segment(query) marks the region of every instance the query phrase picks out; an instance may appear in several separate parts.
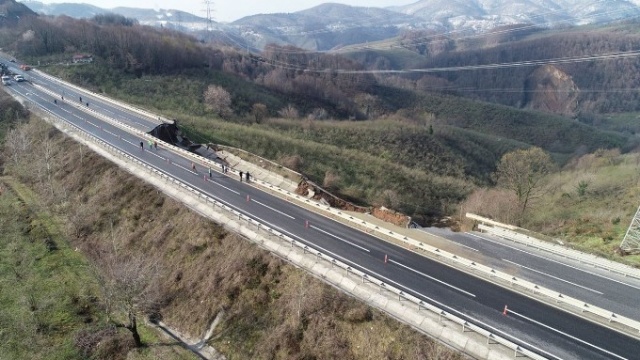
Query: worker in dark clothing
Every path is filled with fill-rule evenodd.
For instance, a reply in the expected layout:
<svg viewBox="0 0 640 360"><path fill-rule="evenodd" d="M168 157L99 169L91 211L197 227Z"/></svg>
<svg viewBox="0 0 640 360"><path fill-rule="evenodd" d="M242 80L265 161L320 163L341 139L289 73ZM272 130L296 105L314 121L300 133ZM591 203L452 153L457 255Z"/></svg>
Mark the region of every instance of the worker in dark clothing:
<svg viewBox="0 0 640 360"><path fill-rule="evenodd" d="M143 141L140 141L140 146L141 150L144 150L144 145Z"/></svg>
<svg viewBox="0 0 640 360"><path fill-rule="evenodd" d="M250 182L250 173L248 172L246 172L245 177L246 177L246 181L247 183Z"/></svg>
<svg viewBox="0 0 640 360"><path fill-rule="evenodd" d="M79 98L79 102L82 103L82 98L81 95Z"/></svg>
<svg viewBox="0 0 640 360"><path fill-rule="evenodd" d="M89 103L87 102L86 101L86 106L89 107Z"/></svg>
<svg viewBox="0 0 640 360"><path fill-rule="evenodd" d="M57 104L57 99L54 99L54 104Z"/></svg>
<svg viewBox="0 0 640 360"><path fill-rule="evenodd" d="M226 174L225 165L223 163L221 165L223 175L225 172Z"/></svg>
<svg viewBox="0 0 640 360"><path fill-rule="evenodd" d="M210 166L208 169L209 178L212 178L212 170Z"/></svg>
<svg viewBox="0 0 640 360"><path fill-rule="evenodd" d="M243 173L241 170L239 173L240 182L242 182L243 174Z"/></svg>

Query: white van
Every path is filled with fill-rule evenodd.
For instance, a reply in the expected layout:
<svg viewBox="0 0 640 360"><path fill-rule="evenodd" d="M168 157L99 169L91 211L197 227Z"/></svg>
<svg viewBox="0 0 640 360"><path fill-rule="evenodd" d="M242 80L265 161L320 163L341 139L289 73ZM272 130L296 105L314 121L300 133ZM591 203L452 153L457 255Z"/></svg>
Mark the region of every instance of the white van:
<svg viewBox="0 0 640 360"><path fill-rule="evenodd" d="M14 79L17 82L21 82L25 81L24 77L21 75L16 75L15 74Z"/></svg>
<svg viewBox="0 0 640 360"><path fill-rule="evenodd" d="M10 77L5 75L1 77L2 83L4 85L10 85L11 79Z"/></svg>

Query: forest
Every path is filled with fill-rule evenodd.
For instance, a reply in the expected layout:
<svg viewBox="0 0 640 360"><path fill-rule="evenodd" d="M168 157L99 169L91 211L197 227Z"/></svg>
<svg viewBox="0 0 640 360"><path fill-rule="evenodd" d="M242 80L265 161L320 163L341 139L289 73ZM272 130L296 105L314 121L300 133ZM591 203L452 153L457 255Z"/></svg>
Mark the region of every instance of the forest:
<svg viewBox="0 0 640 360"><path fill-rule="evenodd" d="M408 33L399 39L397 48L387 50L374 44L366 50L349 51L348 56L363 63L367 68L381 70L409 68L425 69L456 68L463 70L417 72L384 78L385 82L401 87L433 92L444 92L479 100L502 104L518 108L526 105L526 82L539 66L522 64L534 62L551 63L572 78L579 90L579 107L576 116L580 118L609 113L640 111L640 98L637 90L640 83L640 55L640 36L637 18L618 23L551 30L534 28L522 25L495 29L491 32L473 36L457 35L445 36L423 32ZM500 67L485 69L475 67L490 64L506 64ZM398 56L401 49L411 54ZM563 59L583 59L578 61L557 61ZM609 57L615 54L625 55L614 58ZM590 56L599 58L589 60Z"/></svg>

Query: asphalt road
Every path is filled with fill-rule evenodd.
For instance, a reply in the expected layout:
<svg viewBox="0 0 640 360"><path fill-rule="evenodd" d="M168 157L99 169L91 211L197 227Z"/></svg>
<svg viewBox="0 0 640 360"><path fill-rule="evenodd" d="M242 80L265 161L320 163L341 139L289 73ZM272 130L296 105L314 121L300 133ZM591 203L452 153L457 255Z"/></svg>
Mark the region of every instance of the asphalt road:
<svg viewBox="0 0 640 360"><path fill-rule="evenodd" d="M475 252L473 256L482 255L485 264L551 289L630 318L640 321L640 310L637 303L640 298L640 280L626 277L551 254L511 242L492 235L473 232L453 232L448 229L425 228L420 230L439 236L444 237L462 246L463 250Z"/></svg>
<svg viewBox="0 0 640 360"><path fill-rule="evenodd" d="M52 96L42 93L28 83L13 84L9 90L26 97L39 106L150 165L196 188L250 216L316 249L339 259L407 292L465 318L546 356L567 359L635 359L640 353L640 341L631 338L479 279L376 238L267 194L249 184L239 182L237 178L224 175L217 172L209 179L205 168L197 168L196 172L191 171L191 161L163 149L154 150L140 149L140 139L79 110L79 95L93 109L118 120L148 131L156 124L152 121L57 84L53 84L31 75L33 81L65 96L64 103L60 98L55 105ZM501 313L505 305L512 311L506 316ZM383 261L387 254L388 262Z"/></svg>

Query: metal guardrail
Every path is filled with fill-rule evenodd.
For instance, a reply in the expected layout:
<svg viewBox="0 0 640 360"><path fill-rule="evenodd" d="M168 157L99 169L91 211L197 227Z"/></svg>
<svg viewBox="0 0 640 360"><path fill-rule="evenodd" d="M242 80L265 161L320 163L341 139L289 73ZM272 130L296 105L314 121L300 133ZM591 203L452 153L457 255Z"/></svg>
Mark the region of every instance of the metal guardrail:
<svg viewBox="0 0 640 360"><path fill-rule="evenodd" d="M483 225L481 229L507 239L522 244L528 247L536 248L565 258L572 259L577 261L594 267L603 269L613 273L617 273L626 277L630 277L640 279L640 271L622 264L611 262L605 259L600 258L594 255L583 253L576 250L570 249L556 245L547 243L521 233L497 227L490 227Z"/></svg>
<svg viewBox="0 0 640 360"><path fill-rule="evenodd" d="M151 120L160 123L167 122L156 115L144 110L119 101L114 99L109 98L94 92L85 89L50 75L43 72L37 69L32 69L31 72L34 72L41 76L53 81L65 84L65 86L71 87L77 91L85 94L89 94L94 97L101 99L103 101L113 103L119 106L128 110L139 114L146 117Z"/></svg>
<svg viewBox="0 0 640 360"><path fill-rule="evenodd" d="M546 242L510 229L506 229L497 224L491 227L481 224L483 230L493 233L508 240L551 253L567 259L572 259L582 263L587 264L596 268L600 268L611 272L620 274L626 277L630 277L640 279L640 270L631 267L624 264L614 262L597 256L592 254L588 254L577 250ZM483 223L490 223L483 220L479 216L475 215L474 217L466 216Z"/></svg>
<svg viewBox="0 0 640 360"><path fill-rule="evenodd" d="M460 326L463 331L472 331L486 338L488 344L498 344L506 347L514 352L514 358L525 356L535 360L543 360L547 358L519 345L494 331L487 330L488 326L482 326L475 324L481 322L471 319L464 319L418 298L408 293L334 258L293 239L286 235L252 218L182 182L148 165L90 134L86 133L82 129L59 118L54 114L44 109L43 110L53 117L53 121L62 127L71 128L78 135L90 141L107 150L112 154L128 161L182 190L191 193L217 209L228 214L233 218L245 222L248 226L255 226L257 231L266 234L268 238L274 238L290 246L302 249L303 253L310 253L315 255L317 260L322 260L328 263L333 267L339 268L345 271L346 276L355 276L364 283L370 283L376 285L381 291L386 291L398 296L398 301L408 301L414 304L419 311L427 310ZM261 240L251 239L259 245ZM479 266L471 261L470 266Z"/></svg>
<svg viewBox="0 0 640 360"><path fill-rule="evenodd" d="M525 280L519 279L514 276L511 280L513 280L513 284L521 287L536 295L542 295L550 299L559 304L569 305L575 310L581 313L589 313L595 315L609 323L616 323L624 326L627 332L632 333L640 334L640 322L599 307L558 292L552 291ZM495 227L491 227L481 224L478 229L492 233L505 238L512 236L512 231ZM504 280L508 280L502 275L495 275Z"/></svg>

